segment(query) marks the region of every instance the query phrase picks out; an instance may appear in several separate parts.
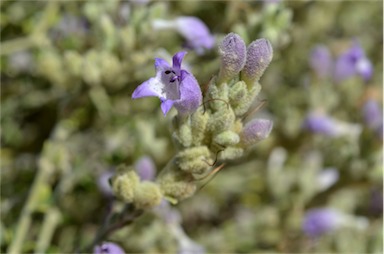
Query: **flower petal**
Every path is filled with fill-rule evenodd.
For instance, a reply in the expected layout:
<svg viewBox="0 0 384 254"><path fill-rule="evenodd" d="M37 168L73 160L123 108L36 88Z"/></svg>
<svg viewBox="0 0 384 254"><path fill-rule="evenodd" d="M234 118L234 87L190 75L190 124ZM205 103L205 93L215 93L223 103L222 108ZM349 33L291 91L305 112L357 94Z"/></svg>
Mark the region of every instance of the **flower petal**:
<svg viewBox="0 0 384 254"><path fill-rule="evenodd" d="M164 115L165 116L169 111L172 107L174 103L174 101L172 100L162 100L161 107L161 109Z"/></svg>
<svg viewBox="0 0 384 254"><path fill-rule="evenodd" d="M197 81L193 75L184 70L181 70L180 94L180 99L175 102L175 106L179 113L183 115L191 114L195 112L200 105L202 100L202 95L200 87Z"/></svg>
<svg viewBox="0 0 384 254"><path fill-rule="evenodd" d="M173 68L177 71L179 71L181 68L181 64L184 57L187 52L183 51L179 51L181 52L177 52L173 57Z"/></svg>
<svg viewBox="0 0 384 254"><path fill-rule="evenodd" d="M144 82L135 89L132 95L132 98L135 99L143 97L155 96L158 97L165 97L164 90L164 85L157 77L155 78L151 78L148 80Z"/></svg>
<svg viewBox="0 0 384 254"><path fill-rule="evenodd" d="M170 67L169 63L165 60L161 58L155 58L155 66L156 72L161 71L165 69L171 68Z"/></svg>

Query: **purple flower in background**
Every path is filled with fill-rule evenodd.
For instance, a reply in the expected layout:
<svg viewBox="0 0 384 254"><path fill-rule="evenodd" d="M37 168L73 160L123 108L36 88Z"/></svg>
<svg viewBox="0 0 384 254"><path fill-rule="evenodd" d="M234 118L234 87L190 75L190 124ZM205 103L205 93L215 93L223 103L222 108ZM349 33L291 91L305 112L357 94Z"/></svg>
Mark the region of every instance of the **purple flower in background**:
<svg viewBox="0 0 384 254"><path fill-rule="evenodd" d="M331 232L339 227L341 224L343 217L340 213L332 209L324 208L318 208L316 209L312 209L307 212L302 223L302 229L307 236L312 237L318 237Z"/></svg>
<svg viewBox="0 0 384 254"><path fill-rule="evenodd" d="M109 183L109 179L114 175L114 172L110 170L111 171L106 171L101 174L98 178L98 186L100 191L107 197L112 197L114 196L113 191Z"/></svg>
<svg viewBox="0 0 384 254"><path fill-rule="evenodd" d="M207 26L199 19L195 17L189 16L182 16L172 20L162 20L158 19L153 22L153 27L156 29L174 29L186 39L186 47L194 50L199 54L204 54L205 50L210 49L214 46L215 42L215 38L211 34Z"/></svg>
<svg viewBox="0 0 384 254"><path fill-rule="evenodd" d="M303 128L304 128L313 133L321 134L332 137L337 137L347 135L345 136L357 137L361 134L362 128L359 124L355 124L342 121L333 118L321 112L312 112L308 114L303 123Z"/></svg>
<svg viewBox="0 0 384 254"><path fill-rule="evenodd" d="M370 193L370 197L369 206L370 212L376 215L382 215L383 211L383 190L379 188L372 188Z"/></svg>
<svg viewBox="0 0 384 254"><path fill-rule="evenodd" d="M365 54L363 50L358 42L354 42L352 46L336 60L335 68L334 73L334 78L336 82L340 82L351 77L355 75L360 75L366 82L372 77L373 71L373 67L371 63Z"/></svg>
<svg viewBox="0 0 384 254"><path fill-rule="evenodd" d="M263 1L264 5L273 4L278 4L282 2L282 0L265 0Z"/></svg>
<svg viewBox="0 0 384 254"><path fill-rule="evenodd" d="M114 243L108 242L106 242L102 244L94 247L94 254L124 254L125 252L120 246Z"/></svg>
<svg viewBox="0 0 384 254"><path fill-rule="evenodd" d="M51 37L58 40L71 36L84 36L89 30L89 24L87 20L83 17L76 16L72 15L64 15L59 21L52 29L50 32L50 37Z"/></svg>
<svg viewBox="0 0 384 254"><path fill-rule="evenodd" d="M181 225L182 219L180 212L176 209L171 206L167 200L163 199L161 203L156 207L152 210L165 222L168 230L175 238L178 243L179 247L177 253L180 254L201 254L205 253L205 248L199 244L190 239L183 229Z"/></svg>
<svg viewBox="0 0 384 254"><path fill-rule="evenodd" d="M367 126L373 129L379 128L382 123L383 119L382 107L380 106L378 102L372 99L368 99L364 104L362 110L363 115L365 123L367 124Z"/></svg>
<svg viewBox="0 0 384 254"><path fill-rule="evenodd" d="M317 182L320 190L322 191L327 189L337 182L339 178L339 171L335 168L325 168L318 173L317 178Z"/></svg>
<svg viewBox="0 0 384 254"><path fill-rule="evenodd" d="M182 219L181 216L180 212L176 209L171 207L171 206L167 200L163 199L161 203L156 207L153 209L155 213L156 214L168 224L180 224Z"/></svg>
<svg viewBox="0 0 384 254"><path fill-rule="evenodd" d="M151 96L159 97L161 101L161 108L164 115L174 106L178 111L180 115L187 115L195 112L201 103L202 99L202 94L198 83L194 76L185 70L181 68L181 63L186 52L177 52L173 57L173 66L171 67L165 59L156 58L155 61L156 76L144 82L136 88L132 95L133 100L134 99Z"/></svg>
<svg viewBox="0 0 384 254"><path fill-rule="evenodd" d="M318 77L323 78L329 77L332 69L333 61L331 54L329 50L326 46L322 45L318 45L311 51L310 60L310 65L313 70L317 75Z"/></svg>
<svg viewBox="0 0 384 254"><path fill-rule="evenodd" d="M263 140L268 137L271 131L273 126L273 122L269 120L263 119L253 119L244 126L243 130L240 135L241 137L242 142L247 145L251 145Z"/></svg>
<svg viewBox="0 0 384 254"><path fill-rule="evenodd" d="M146 156L142 156L135 164L135 167L141 180L146 181L150 181L154 179L155 177L156 171L156 167L153 161L150 157Z"/></svg>
<svg viewBox="0 0 384 254"><path fill-rule="evenodd" d="M323 135L331 136L335 136L336 134L336 128L334 120L330 117L324 114L317 113L313 112L308 115L304 121L303 127L308 130L314 133L325 134Z"/></svg>

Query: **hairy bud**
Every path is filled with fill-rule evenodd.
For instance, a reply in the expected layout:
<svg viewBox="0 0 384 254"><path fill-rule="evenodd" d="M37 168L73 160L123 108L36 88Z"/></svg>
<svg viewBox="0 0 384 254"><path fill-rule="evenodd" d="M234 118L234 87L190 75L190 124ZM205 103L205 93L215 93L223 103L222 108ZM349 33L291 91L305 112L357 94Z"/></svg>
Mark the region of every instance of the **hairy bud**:
<svg viewBox="0 0 384 254"><path fill-rule="evenodd" d="M218 80L218 84L223 83L231 79L239 73L243 68L246 61L246 47L244 42L240 36L234 33L229 33L224 39L219 46L219 53L221 57L221 66Z"/></svg>
<svg viewBox="0 0 384 254"><path fill-rule="evenodd" d="M242 132L241 133L241 139L242 143L246 145L246 146L255 144L256 143L268 137L271 131L273 126L273 122L269 120L263 119L253 119L253 120L247 123L244 127Z"/></svg>
<svg viewBox="0 0 384 254"><path fill-rule="evenodd" d="M259 80L270 63L272 59L273 55L273 51L272 47L270 43L267 39L262 38L254 41L248 46L247 51L247 56L246 63L241 73L241 79L246 82L248 86L252 86L255 82Z"/></svg>

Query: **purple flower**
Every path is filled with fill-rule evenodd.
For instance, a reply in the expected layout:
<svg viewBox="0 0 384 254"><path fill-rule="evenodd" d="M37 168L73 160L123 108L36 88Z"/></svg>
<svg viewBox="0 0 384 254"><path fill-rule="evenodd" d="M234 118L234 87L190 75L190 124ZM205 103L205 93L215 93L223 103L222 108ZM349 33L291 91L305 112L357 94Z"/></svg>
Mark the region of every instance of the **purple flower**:
<svg viewBox="0 0 384 254"><path fill-rule="evenodd" d="M154 163L150 157L146 156L142 157L136 162L135 167L141 180L144 181L150 181L154 179L155 177L156 171L156 167Z"/></svg>
<svg viewBox="0 0 384 254"><path fill-rule="evenodd" d="M234 33L229 33L223 40L219 46L219 53L221 57L221 64L218 83L222 83L231 79L239 73L243 68L246 62L246 46L244 42L240 36Z"/></svg>
<svg viewBox="0 0 384 254"><path fill-rule="evenodd" d="M317 113L313 112L315 113L310 113L305 120L303 125L305 129L306 129L314 133L323 134L329 136L335 136L337 131L336 132L336 128L334 120L330 117L324 114Z"/></svg>
<svg viewBox="0 0 384 254"><path fill-rule="evenodd" d="M339 178L339 171L335 168L325 168L318 173L317 178L317 182L320 190L322 191L327 189L337 182Z"/></svg>
<svg viewBox="0 0 384 254"><path fill-rule="evenodd" d="M108 242L106 242L102 244L94 247L94 254L124 254L125 252L120 246L114 243Z"/></svg>
<svg viewBox="0 0 384 254"><path fill-rule="evenodd" d="M364 120L368 127L372 128L373 129L379 128L379 127L383 120L383 116L382 109L378 102L372 99L368 99L364 104L362 109L363 113Z"/></svg>
<svg viewBox="0 0 384 254"><path fill-rule="evenodd" d="M342 215L338 212L332 209L324 208L318 208L316 209L312 209L308 211L305 215L302 225L302 229L307 236L312 237L318 237L331 232L336 229L341 225L342 219Z"/></svg>
<svg viewBox="0 0 384 254"><path fill-rule="evenodd" d="M204 54L205 50L210 49L214 46L215 42L215 38L211 34L207 26L199 19L195 17L189 16L182 16L172 20L155 20L153 23L153 27L156 29L174 29L186 39L186 47L194 50L199 54Z"/></svg>
<svg viewBox="0 0 384 254"><path fill-rule="evenodd" d="M263 140L268 137L271 131L273 126L273 122L269 120L263 119L253 119L245 125L241 133L240 134L242 142L246 145L251 145Z"/></svg>
<svg viewBox="0 0 384 254"><path fill-rule="evenodd" d="M351 77L355 75L360 75L366 82L372 77L373 71L373 67L370 61L365 55L364 51L358 42L354 42L354 44L344 53L337 59L335 66L334 74L334 78L336 82L340 82Z"/></svg>
<svg viewBox="0 0 384 254"><path fill-rule="evenodd" d="M156 76L144 82L136 88L132 95L133 100L134 99L151 96L159 97L161 101L161 108L164 115L174 106L178 111L180 115L187 115L195 112L201 103L202 99L202 94L198 83L194 76L185 70L181 68L181 63L186 52L177 52L173 57L173 66L171 67L165 59L156 58L155 61Z"/></svg>
<svg viewBox="0 0 384 254"><path fill-rule="evenodd" d="M312 112L307 115L306 119L305 119L302 127L313 133L321 134L332 137L337 137L347 135L345 136L350 136L355 137L359 136L362 130L361 126L358 124L354 124L346 122L340 121L320 112Z"/></svg>
<svg viewBox="0 0 384 254"><path fill-rule="evenodd" d="M113 191L109 183L109 179L114 175L114 172L110 170L111 171L106 171L101 174L98 178L98 186L100 191L107 197L112 197L114 196Z"/></svg>
<svg viewBox="0 0 384 254"><path fill-rule="evenodd" d="M245 81L249 85L253 85L253 83L259 80L268 66L272 60L273 56L273 49L271 43L266 39L262 38L254 41L247 47L247 55L246 62L244 68L241 73L241 79Z"/></svg>
<svg viewBox="0 0 384 254"><path fill-rule="evenodd" d="M310 57L310 65L311 67L320 78L325 78L329 76L331 72L332 68L333 62L331 54L329 50L326 46L322 45L317 45L312 51Z"/></svg>
<svg viewBox="0 0 384 254"><path fill-rule="evenodd" d="M171 206L167 200L163 199L161 203L156 207L154 208L154 212L162 219L168 224L180 224L182 219L181 216L180 212L176 209L172 207Z"/></svg>

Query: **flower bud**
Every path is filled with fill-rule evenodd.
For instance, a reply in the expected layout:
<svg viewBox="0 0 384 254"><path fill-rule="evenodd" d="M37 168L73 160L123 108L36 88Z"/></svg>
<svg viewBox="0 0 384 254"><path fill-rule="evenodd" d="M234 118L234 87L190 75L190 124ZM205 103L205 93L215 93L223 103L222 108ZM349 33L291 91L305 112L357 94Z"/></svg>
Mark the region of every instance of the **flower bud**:
<svg viewBox="0 0 384 254"><path fill-rule="evenodd" d="M211 115L210 119L208 121L207 126L210 131L214 133L219 133L228 129L234 124L235 120L235 115L232 109L230 108L228 109L224 106L223 110L215 112L215 113Z"/></svg>
<svg viewBox="0 0 384 254"><path fill-rule="evenodd" d="M195 147L196 146L200 145L203 141L205 137L205 132L209 116L207 115L209 114L204 114L202 110L198 110L198 111L191 115L191 132L193 139L192 138L192 143Z"/></svg>
<svg viewBox="0 0 384 254"><path fill-rule="evenodd" d="M133 202L134 198L135 190L139 184L139 177L135 171L131 169L129 169L124 166L117 168L118 172L112 179L112 189L116 196L125 202L129 202L127 203Z"/></svg>
<svg viewBox="0 0 384 254"><path fill-rule="evenodd" d="M143 156L136 162L135 167L139 176L142 181L146 181L144 180L150 181L154 179L155 177L156 171L156 167L153 161L150 157L146 156Z"/></svg>
<svg viewBox="0 0 384 254"><path fill-rule="evenodd" d="M158 185L152 182L146 181L144 181L139 184L135 191L134 203L137 208L142 209L148 209L156 206L160 204L163 196Z"/></svg>
<svg viewBox="0 0 384 254"><path fill-rule="evenodd" d="M167 200L174 204L181 200L189 197L193 195L196 190L196 184L193 177L190 173L182 171L179 167L178 168L176 164L173 160L168 163L165 169L162 170L160 175L157 180L160 186L161 190L163 194Z"/></svg>
<svg viewBox="0 0 384 254"><path fill-rule="evenodd" d="M223 83L231 79L237 75L243 68L246 61L246 47L244 42L240 36L234 33L231 33L227 35L219 46L219 53L221 57L221 66L218 80L218 84Z"/></svg>
<svg viewBox="0 0 384 254"><path fill-rule="evenodd" d="M261 88L260 84L256 83L255 82L249 91L246 84L244 81L240 81L231 86L229 93L229 98L231 106L236 116L241 116L245 114L249 109L258 93L260 92Z"/></svg>
<svg viewBox="0 0 384 254"><path fill-rule="evenodd" d="M253 119L253 120L247 123L244 127L241 133L241 142L248 146L256 143L268 137L271 131L273 126L273 122L269 120L263 119Z"/></svg>
<svg viewBox="0 0 384 254"><path fill-rule="evenodd" d="M254 41L248 46L247 50L247 54L246 63L241 73L241 79L246 82L248 86L252 86L255 82L259 80L270 63L272 59L273 55L273 50L270 42L266 39L262 38Z"/></svg>
<svg viewBox="0 0 384 254"><path fill-rule="evenodd" d="M244 154L244 150L242 148L236 147L227 147L227 148L219 153L218 158L220 160L234 160L239 158Z"/></svg>
<svg viewBox="0 0 384 254"><path fill-rule="evenodd" d="M213 163L212 162L210 158L210 153L207 147L205 146L198 146L200 147L195 147L187 149L184 150L179 152L176 157L176 163L179 167L181 170L194 174L202 174L206 172L210 167L209 163Z"/></svg>
<svg viewBox="0 0 384 254"><path fill-rule="evenodd" d="M240 138L238 134L232 131L228 130L223 132L222 132L215 136L213 140L216 143L223 146L233 145L237 144L240 140Z"/></svg>
<svg viewBox="0 0 384 254"><path fill-rule="evenodd" d="M186 147L190 147L192 143L193 138L192 136L191 127L187 124L183 124L173 133L173 137L176 142L181 146L185 148Z"/></svg>

